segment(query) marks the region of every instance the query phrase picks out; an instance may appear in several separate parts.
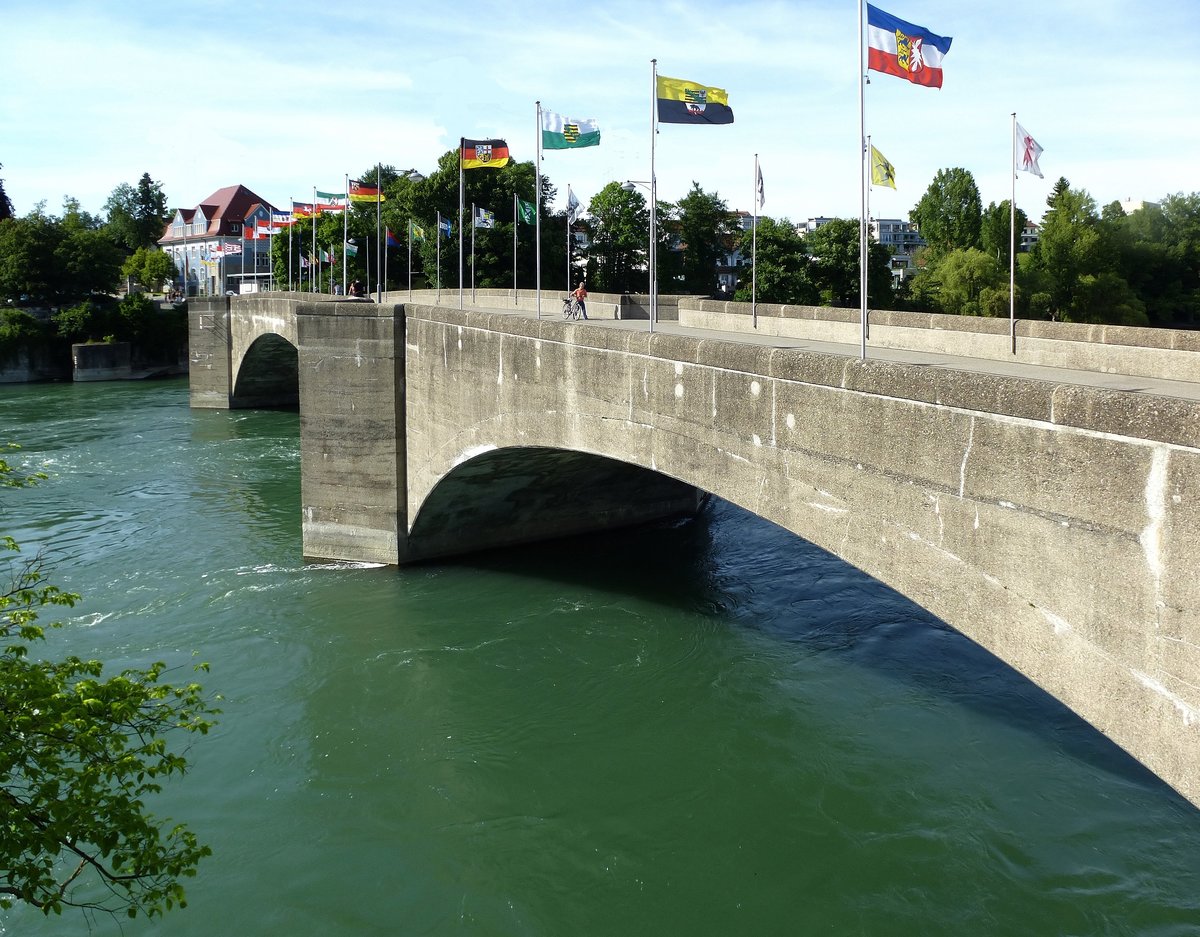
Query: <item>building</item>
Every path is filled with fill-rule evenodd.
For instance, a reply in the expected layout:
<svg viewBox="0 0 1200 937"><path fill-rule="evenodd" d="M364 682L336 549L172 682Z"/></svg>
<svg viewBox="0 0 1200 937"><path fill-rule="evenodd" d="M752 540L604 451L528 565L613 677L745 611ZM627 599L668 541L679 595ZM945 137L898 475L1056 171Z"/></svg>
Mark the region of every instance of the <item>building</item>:
<svg viewBox="0 0 1200 937"><path fill-rule="evenodd" d="M913 254L926 243L920 235L916 224L898 219L871 219L869 223L869 231L878 243L886 247L891 255L891 265L892 273L894 281L902 281L914 271Z"/></svg>
<svg viewBox="0 0 1200 937"><path fill-rule="evenodd" d="M242 185L221 188L193 208L177 209L157 244L174 259L178 271L177 286L188 296L209 296L260 291L271 287L270 238L258 235L257 228L271 226L273 206Z"/></svg>

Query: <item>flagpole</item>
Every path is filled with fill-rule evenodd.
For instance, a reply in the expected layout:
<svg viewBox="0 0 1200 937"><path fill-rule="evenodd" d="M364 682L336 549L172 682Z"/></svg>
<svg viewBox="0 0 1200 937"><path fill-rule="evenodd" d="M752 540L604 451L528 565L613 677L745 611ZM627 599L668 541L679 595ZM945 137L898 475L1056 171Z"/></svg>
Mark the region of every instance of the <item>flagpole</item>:
<svg viewBox="0 0 1200 937"><path fill-rule="evenodd" d="M573 213L571 207L571 196L572 192L571 185L568 183L568 191L566 225L566 289L569 297L572 291L571 282L571 230Z"/></svg>
<svg viewBox="0 0 1200 937"><path fill-rule="evenodd" d="M476 306L475 269L475 238L476 216L476 208L475 203L472 203L471 247L471 288L472 304Z"/></svg>
<svg viewBox="0 0 1200 937"><path fill-rule="evenodd" d="M436 283L436 290L437 304L440 304L440 291L441 281L440 258L441 226L440 228L440 208L437 211L437 231L436 260L437 264Z"/></svg>
<svg viewBox="0 0 1200 937"><path fill-rule="evenodd" d="M458 155L460 168L459 177L459 198L458 215L459 219L458 246L458 277L459 309L463 309L463 222L464 206L463 183L463 154L465 143L465 138L460 137L460 142Z"/></svg>
<svg viewBox="0 0 1200 937"><path fill-rule="evenodd" d="M408 222L408 301L412 302L412 229L413 225L411 217Z"/></svg>
<svg viewBox="0 0 1200 937"><path fill-rule="evenodd" d="M343 212L343 296L347 290L347 269L348 265L345 262L345 253L346 243L348 239L348 221L349 191L349 183L348 174L344 174L344 179L346 196L346 205Z"/></svg>
<svg viewBox="0 0 1200 937"><path fill-rule="evenodd" d="M518 305L517 288L517 257L518 239L517 235L518 221L518 199L514 190L513 200L513 235L514 239L513 258L513 292L514 306Z"/></svg>
<svg viewBox="0 0 1200 937"><path fill-rule="evenodd" d="M292 262L293 258L292 235L292 229L294 225L294 199L289 196L289 200L291 207L288 229L288 290L291 291L294 287L292 276Z"/></svg>
<svg viewBox="0 0 1200 937"><path fill-rule="evenodd" d="M756 283L756 242L758 211L758 186L759 170L758 155L756 152L754 161L755 165L755 170L753 182L752 209L752 325L756 330L757 326Z"/></svg>
<svg viewBox="0 0 1200 937"><path fill-rule="evenodd" d="M1016 130L1016 114L1012 111L1012 122L1010 156L1011 161L1012 191L1010 202L1010 240L1009 244L1010 260L1010 349L1012 354L1016 354L1015 325L1015 208L1016 156L1017 137Z"/></svg>
<svg viewBox="0 0 1200 937"><path fill-rule="evenodd" d="M377 161L377 183L376 188L377 222L376 226L377 230L377 274L382 268L380 261L380 256L383 248L381 234L381 205L382 199L381 176L381 164ZM379 279L378 288L378 301L381 305L385 284Z"/></svg>
<svg viewBox="0 0 1200 937"><path fill-rule="evenodd" d="M650 297L649 331L654 332L657 315L657 226L656 221L657 207L655 163L655 141L657 129L657 59L651 59L652 71L650 136L651 140L650 157L650 235L649 258L649 280L648 285Z"/></svg>
<svg viewBox="0 0 1200 937"><path fill-rule="evenodd" d="M317 203L315 184L313 190L313 211L311 216L312 222L312 257L310 263L310 290L315 293L318 284L317 279L313 278L311 264L317 264L316 231ZM319 265L317 271L319 276Z"/></svg>
<svg viewBox="0 0 1200 937"><path fill-rule="evenodd" d="M865 56L864 9L864 0L858 0L858 31L860 71L859 78L860 180L860 355L862 360L866 360L867 294L866 173L867 159L865 117L865 89L867 80Z"/></svg>
<svg viewBox="0 0 1200 937"><path fill-rule="evenodd" d="M537 317L541 319L541 268L540 225L541 184L540 184L542 136L541 127L542 122L540 101L536 101L536 108L537 115L536 120L535 205L535 287Z"/></svg>

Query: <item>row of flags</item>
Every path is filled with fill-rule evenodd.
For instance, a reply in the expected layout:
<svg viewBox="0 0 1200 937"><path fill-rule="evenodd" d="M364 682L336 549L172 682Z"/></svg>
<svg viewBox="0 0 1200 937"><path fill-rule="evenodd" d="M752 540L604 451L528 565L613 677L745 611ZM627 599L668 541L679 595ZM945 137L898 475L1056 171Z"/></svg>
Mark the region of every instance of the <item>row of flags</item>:
<svg viewBox="0 0 1200 937"><path fill-rule="evenodd" d="M867 3L867 69L895 76L922 86L941 88L943 81L943 63L953 40L904 20ZM656 111L659 123L726 124L735 122L727 91L721 88L655 74ZM379 202L387 199L379 187L359 180L348 180L346 193L314 191L315 203L293 202L292 213L275 213L270 223L258 223L245 237L252 239L278 233L297 218L333 211L345 211L348 203ZM572 149L599 145L602 136L596 118L576 118L541 109L541 146L546 149ZM505 139L461 139L460 169L503 168L512 157ZM1038 162L1043 149L1025 129L1016 123L1014 135L1014 168L1043 177ZM897 189L895 167L874 144L869 146L871 184ZM536 204L516 199L518 219L530 225L536 221ZM495 228L495 213L476 207L472 228ZM573 224L585 210L568 186L567 217ZM760 209L766 202L762 173L756 159L755 200ZM453 228L450 220L439 220L439 233L450 238ZM410 222L410 240L424 240L424 230ZM387 233L389 245L397 243L390 229Z"/></svg>

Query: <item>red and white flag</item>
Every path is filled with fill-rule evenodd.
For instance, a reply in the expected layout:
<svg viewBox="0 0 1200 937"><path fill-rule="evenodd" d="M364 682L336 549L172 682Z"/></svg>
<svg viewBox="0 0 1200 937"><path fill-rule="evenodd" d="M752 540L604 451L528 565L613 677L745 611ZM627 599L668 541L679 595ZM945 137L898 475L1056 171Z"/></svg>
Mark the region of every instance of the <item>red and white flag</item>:
<svg viewBox="0 0 1200 937"><path fill-rule="evenodd" d="M1015 126L1015 144L1014 165L1019 170L1032 173L1040 178L1044 178L1037 161L1044 150L1029 133L1018 123Z"/></svg>

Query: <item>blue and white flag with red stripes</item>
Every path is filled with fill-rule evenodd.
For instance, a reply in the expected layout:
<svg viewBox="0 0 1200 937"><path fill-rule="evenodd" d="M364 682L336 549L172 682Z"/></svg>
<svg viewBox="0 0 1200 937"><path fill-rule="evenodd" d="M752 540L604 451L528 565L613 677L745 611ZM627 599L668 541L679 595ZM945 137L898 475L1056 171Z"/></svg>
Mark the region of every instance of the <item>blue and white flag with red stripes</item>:
<svg viewBox="0 0 1200 937"><path fill-rule="evenodd" d="M882 72L928 87L942 87L942 60L950 48L952 39L934 34L924 27L908 23L867 3L867 27L868 69Z"/></svg>

